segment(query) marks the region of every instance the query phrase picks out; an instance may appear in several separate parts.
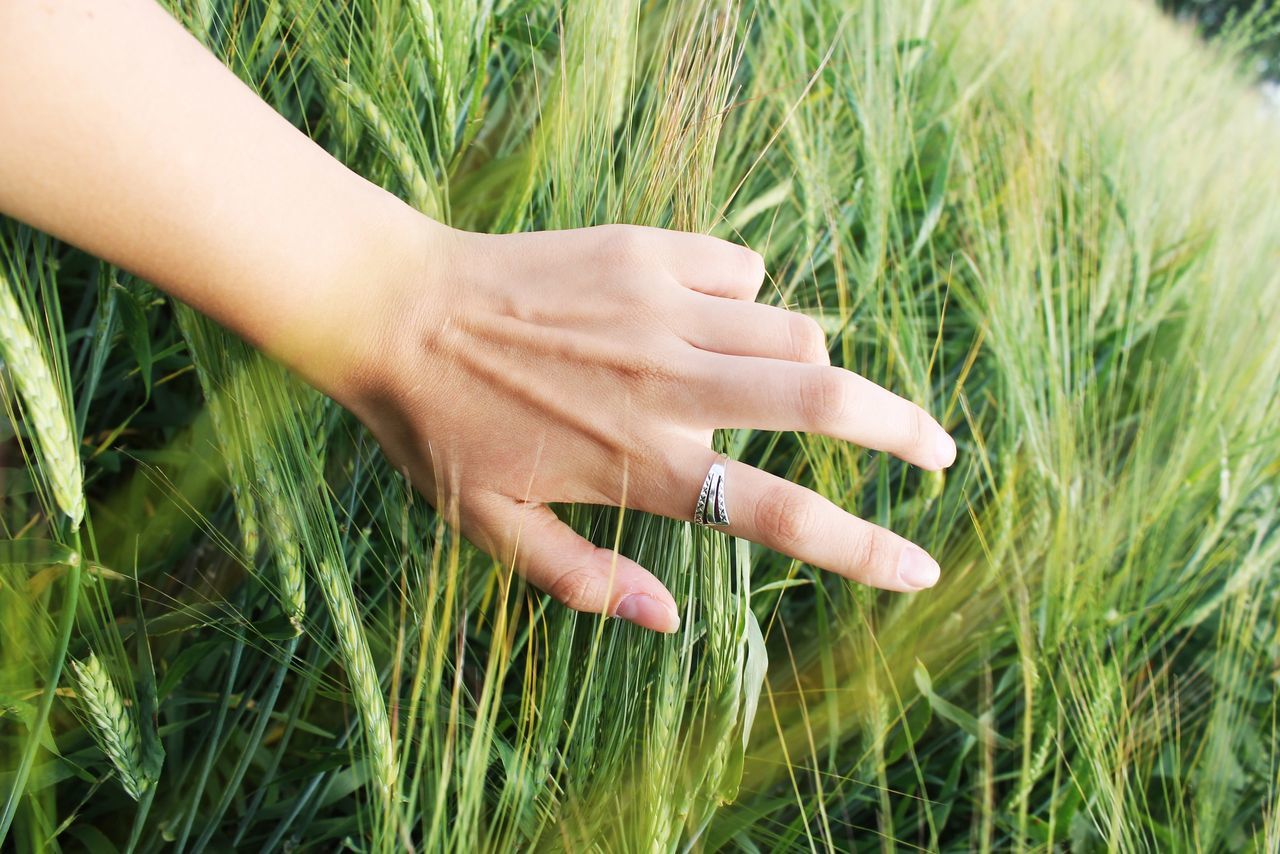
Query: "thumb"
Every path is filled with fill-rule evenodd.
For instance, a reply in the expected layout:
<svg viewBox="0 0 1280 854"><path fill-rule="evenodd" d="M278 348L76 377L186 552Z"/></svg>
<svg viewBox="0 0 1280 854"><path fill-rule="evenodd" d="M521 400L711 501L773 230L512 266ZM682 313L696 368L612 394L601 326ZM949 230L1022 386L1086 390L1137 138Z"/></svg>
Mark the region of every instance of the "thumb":
<svg viewBox="0 0 1280 854"><path fill-rule="evenodd" d="M513 562L516 570L531 583L571 609L619 617L654 631L673 633L679 628L680 617L673 597L657 578L633 561L611 550L595 546L558 518L547 505L523 502L502 496L494 496L483 509L473 508L473 520L498 547L492 551L504 561Z"/></svg>

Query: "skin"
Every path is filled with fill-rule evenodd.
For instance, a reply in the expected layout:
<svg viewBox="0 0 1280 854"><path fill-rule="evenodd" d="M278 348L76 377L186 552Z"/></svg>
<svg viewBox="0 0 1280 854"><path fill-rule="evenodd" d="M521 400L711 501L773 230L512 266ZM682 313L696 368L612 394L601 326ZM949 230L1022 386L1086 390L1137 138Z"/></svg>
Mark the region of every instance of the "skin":
<svg viewBox="0 0 1280 854"><path fill-rule="evenodd" d="M816 432L887 452L929 470L952 465L956 444L922 408L830 363L822 330L810 318L754 302L766 275L761 256L744 247L702 235L623 225L511 235L469 234L430 220L343 166L267 106L151 0L0 0L0 210L137 274L243 336L356 414L423 495L460 525L464 536L573 609L619 616L658 631L675 631L680 622L674 598L650 572L619 554L592 546L556 518L548 501L616 505L687 520L714 454L709 445L716 427ZM865 584L896 591L920 590L936 584L940 568L924 551L895 534L857 518L812 491L733 460L726 475L729 532Z"/></svg>

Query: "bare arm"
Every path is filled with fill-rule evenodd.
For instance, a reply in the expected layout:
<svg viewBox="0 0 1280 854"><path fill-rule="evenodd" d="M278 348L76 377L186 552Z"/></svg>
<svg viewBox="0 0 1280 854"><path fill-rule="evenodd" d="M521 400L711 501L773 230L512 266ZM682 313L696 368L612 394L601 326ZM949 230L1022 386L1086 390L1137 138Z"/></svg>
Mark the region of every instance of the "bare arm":
<svg viewBox="0 0 1280 854"><path fill-rule="evenodd" d="M391 195L347 169L259 99L152 0L0 2L0 210L136 273L277 355L291 354L297 334L319 339L336 319L331 307L341 295L378 286L373 274L404 248L404 236L421 230L419 218ZM326 374L322 366L303 372L315 379Z"/></svg>

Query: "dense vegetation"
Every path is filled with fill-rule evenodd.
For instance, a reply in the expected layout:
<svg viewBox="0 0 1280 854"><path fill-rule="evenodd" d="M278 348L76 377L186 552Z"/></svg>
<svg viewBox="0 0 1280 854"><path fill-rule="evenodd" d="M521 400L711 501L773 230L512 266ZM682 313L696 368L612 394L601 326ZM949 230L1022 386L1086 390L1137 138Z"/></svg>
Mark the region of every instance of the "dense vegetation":
<svg viewBox="0 0 1280 854"><path fill-rule="evenodd" d="M685 609L681 634L669 638L558 607L455 537L387 465L356 421L220 330L129 276L12 221L0 227L3 477L0 484L0 831L17 849L318 849L583 850L984 849L1277 850L1277 715L1280 426L1280 126L1235 69L1147 4L1076 2L680 2L189 0L174 12L263 97L346 162L432 215L470 229L516 230L626 221L713 232L760 248L772 273L767 299L821 318L836 360L926 405L960 438L960 461L948 475L926 475L831 439L738 432L722 437L732 454L789 476L931 548L945 569L939 588L912 596L880 594L690 525L585 507L564 510L581 530L653 567Z"/></svg>

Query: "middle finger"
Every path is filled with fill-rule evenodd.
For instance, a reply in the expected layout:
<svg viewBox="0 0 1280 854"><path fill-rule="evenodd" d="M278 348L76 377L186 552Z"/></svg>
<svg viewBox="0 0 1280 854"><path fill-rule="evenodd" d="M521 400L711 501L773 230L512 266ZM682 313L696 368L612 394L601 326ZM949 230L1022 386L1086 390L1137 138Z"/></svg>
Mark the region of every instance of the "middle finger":
<svg viewBox="0 0 1280 854"><path fill-rule="evenodd" d="M872 449L886 451L910 463L932 470L948 467L955 459L955 443L943 428L919 406L854 373L838 367L747 356L731 356L718 353L697 353L693 358L695 412L689 414L703 427L754 429L776 431L786 430L815 433L853 442Z"/></svg>

